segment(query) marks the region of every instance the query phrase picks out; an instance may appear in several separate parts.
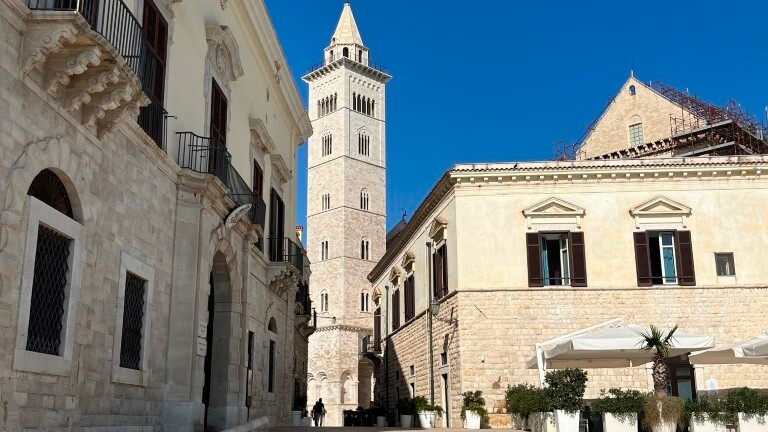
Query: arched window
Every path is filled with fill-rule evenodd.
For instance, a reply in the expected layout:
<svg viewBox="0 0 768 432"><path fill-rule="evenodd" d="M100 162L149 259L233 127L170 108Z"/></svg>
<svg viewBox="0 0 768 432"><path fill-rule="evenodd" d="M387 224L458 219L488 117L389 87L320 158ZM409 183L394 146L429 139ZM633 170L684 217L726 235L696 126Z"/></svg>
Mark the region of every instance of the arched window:
<svg viewBox="0 0 768 432"><path fill-rule="evenodd" d="M368 239L364 237L361 241L361 259L365 260L369 260L370 258L370 243Z"/></svg>
<svg viewBox="0 0 768 432"><path fill-rule="evenodd" d="M343 56L346 58L350 57L349 56L349 50L346 46L344 49L343 47Z"/></svg>
<svg viewBox="0 0 768 432"><path fill-rule="evenodd" d="M370 298L368 292L363 291L362 293L361 291L360 303L361 311L364 312L369 312L369 302Z"/></svg>
<svg viewBox="0 0 768 432"><path fill-rule="evenodd" d="M334 61L334 51L332 50L330 50L330 58L329 56L330 62L332 62Z"/></svg>
<svg viewBox="0 0 768 432"><path fill-rule="evenodd" d="M363 210L368 210L369 208L369 195L367 189L362 189L360 195L360 209Z"/></svg>
<svg viewBox="0 0 768 432"><path fill-rule="evenodd" d="M334 112L337 108L337 94L336 92L333 96L333 104L332 102L333 108L333 110Z"/></svg>
<svg viewBox="0 0 768 432"><path fill-rule="evenodd" d="M321 251L321 260L327 260L329 255L329 244L328 240L323 240L320 245Z"/></svg>
<svg viewBox="0 0 768 432"><path fill-rule="evenodd" d="M358 137L358 153L363 156L370 156L370 136L364 131L360 131Z"/></svg>
<svg viewBox="0 0 768 432"><path fill-rule="evenodd" d="M363 59L363 52L364 51L360 50L358 52L358 62L362 63Z"/></svg>
<svg viewBox="0 0 768 432"><path fill-rule="evenodd" d="M329 132L324 135L321 139L322 143L322 155L323 157L332 154L332 134Z"/></svg>
<svg viewBox="0 0 768 432"><path fill-rule="evenodd" d="M321 312L328 312L329 307L328 306L328 293L326 292L322 292L320 298L320 306Z"/></svg>
<svg viewBox="0 0 768 432"><path fill-rule="evenodd" d="M330 207L330 194L323 194L322 197L322 210L328 210Z"/></svg>
<svg viewBox="0 0 768 432"><path fill-rule="evenodd" d="M629 136L630 146L635 146L643 144L643 130L642 123L636 123L629 126Z"/></svg>
<svg viewBox="0 0 768 432"><path fill-rule="evenodd" d="M369 99L367 99L366 106L366 114L369 115L371 114L371 100Z"/></svg>
<svg viewBox="0 0 768 432"><path fill-rule="evenodd" d="M371 116L375 116L375 100L371 102Z"/></svg>
<svg viewBox="0 0 768 432"><path fill-rule="evenodd" d="M635 96L636 94L636 90L635 85L631 85L629 88L629 92L631 96Z"/></svg>
<svg viewBox="0 0 768 432"><path fill-rule="evenodd" d="M352 109L356 111L357 109L357 97L356 92L353 92L352 105Z"/></svg>

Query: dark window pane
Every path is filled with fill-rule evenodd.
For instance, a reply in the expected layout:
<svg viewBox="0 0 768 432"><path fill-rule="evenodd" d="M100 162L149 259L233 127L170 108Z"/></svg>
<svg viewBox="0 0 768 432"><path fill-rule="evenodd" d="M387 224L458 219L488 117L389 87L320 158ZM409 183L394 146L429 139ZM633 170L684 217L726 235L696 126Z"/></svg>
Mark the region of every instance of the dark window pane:
<svg viewBox="0 0 768 432"><path fill-rule="evenodd" d="M141 368L141 357L142 335L145 301L146 281L128 272L126 276L123 323L120 359L120 367L138 370Z"/></svg>

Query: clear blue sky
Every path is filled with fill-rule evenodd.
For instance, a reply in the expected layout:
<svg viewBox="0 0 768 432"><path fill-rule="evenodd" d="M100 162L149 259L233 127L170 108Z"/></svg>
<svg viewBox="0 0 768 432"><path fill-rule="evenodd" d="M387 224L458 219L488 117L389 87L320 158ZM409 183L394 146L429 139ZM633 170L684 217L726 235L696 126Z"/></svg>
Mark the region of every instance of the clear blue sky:
<svg viewBox="0 0 768 432"><path fill-rule="evenodd" d="M394 77L387 87L387 200L388 228L398 222L403 207L410 216L445 170L456 163L473 162L551 160L554 142L577 140L627 78L633 62L636 77L645 82L658 79L719 105L732 98L764 121L768 95L768 4L764 1L667 1L663 2L569 1L522 2L506 0L352 0L353 13L372 60L385 66ZM320 61L341 13L344 0L265 0L305 104L308 90L300 78L308 67ZM298 224L306 226L306 145L299 152Z"/></svg>

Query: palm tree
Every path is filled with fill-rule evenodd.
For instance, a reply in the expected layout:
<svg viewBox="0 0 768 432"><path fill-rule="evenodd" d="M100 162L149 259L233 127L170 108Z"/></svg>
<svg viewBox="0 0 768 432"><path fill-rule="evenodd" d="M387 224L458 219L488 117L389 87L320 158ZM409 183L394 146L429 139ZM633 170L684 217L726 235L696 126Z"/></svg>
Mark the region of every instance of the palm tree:
<svg viewBox="0 0 768 432"><path fill-rule="evenodd" d="M639 332L643 339L641 349L647 351L654 351L653 362L653 370L652 374L654 383L654 391L657 397L666 396L666 392L668 377L668 369L666 363L670 350L673 346L674 334L678 328L677 324L665 335L663 331L653 325L650 325L650 332L645 333Z"/></svg>

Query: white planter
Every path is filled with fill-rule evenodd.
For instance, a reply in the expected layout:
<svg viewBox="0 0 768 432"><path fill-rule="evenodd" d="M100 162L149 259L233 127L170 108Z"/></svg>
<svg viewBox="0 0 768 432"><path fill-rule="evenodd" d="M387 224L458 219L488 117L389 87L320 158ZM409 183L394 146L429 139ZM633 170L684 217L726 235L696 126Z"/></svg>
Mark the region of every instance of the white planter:
<svg viewBox="0 0 768 432"><path fill-rule="evenodd" d="M400 415L400 426L404 428L410 428L412 425L412 415Z"/></svg>
<svg viewBox="0 0 768 432"><path fill-rule="evenodd" d="M724 424L718 423L713 422L707 419L698 419L692 416L690 423L690 432L727 432L727 428Z"/></svg>
<svg viewBox="0 0 768 432"><path fill-rule="evenodd" d="M676 432L676 428L677 426L676 422L662 422L657 425L652 427L652 431L655 432Z"/></svg>
<svg viewBox="0 0 768 432"><path fill-rule="evenodd" d="M530 427L532 432L556 432L556 427L553 413L549 412L544 412L542 413L533 413L529 416L528 420L528 424Z"/></svg>
<svg viewBox="0 0 768 432"><path fill-rule="evenodd" d="M768 416L754 415L738 413L738 428L739 432L765 432L768 428Z"/></svg>
<svg viewBox="0 0 768 432"><path fill-rule="evenodd" d="M479 414L473 411L467 410L465 412L465 429L480 429L481 425L481 418Z"/></svg>
<svg viewBox="0 0 768 432"><path fill-rule="evenodd" d="M557 432L579 432L579 411L570 412L563 410L555 410L555 423L557 428Z"/></svg>
<svg viewBox="0 0 768 432"><path fill-rule="evenodd" d="M300 411L293 411L292 409L291 414L291 422L292 426L301 426L301 416L302 412Z"/></svg>
<svg viewBox="0 0 768 432"><path fill-rule="evenodd" d="M311 427L312 425L312 421L311 417L303 417L301 420L301 426L306 427Z"/></svg>
<svg viewBox="0 0 768 432"><path fill-rule="evenodd" d="M431 411L424 411L422 412L418 412L419 424L422 429L430 429L435 427L435 423L437 416L435 412Z"/></svg>
<svg viewBox="0 0 768 432"><path fill-rule="evenodd" d="M384 416L377 416L376 419L376 423L377 427L381 428L386 427L386 417Z"/></svg>
<svg viewBox="0 0 768 432"><path fill-rule="evenodd" d="M638 416L636 414L628 418L628 416L622 416L620 417L613 413L603 413L603 432L637 432Z"/></svg>

